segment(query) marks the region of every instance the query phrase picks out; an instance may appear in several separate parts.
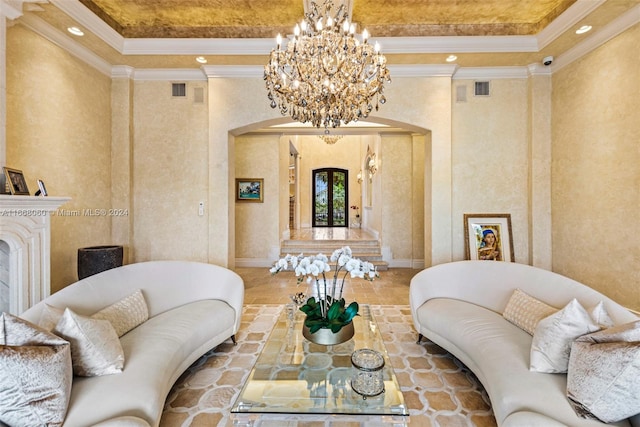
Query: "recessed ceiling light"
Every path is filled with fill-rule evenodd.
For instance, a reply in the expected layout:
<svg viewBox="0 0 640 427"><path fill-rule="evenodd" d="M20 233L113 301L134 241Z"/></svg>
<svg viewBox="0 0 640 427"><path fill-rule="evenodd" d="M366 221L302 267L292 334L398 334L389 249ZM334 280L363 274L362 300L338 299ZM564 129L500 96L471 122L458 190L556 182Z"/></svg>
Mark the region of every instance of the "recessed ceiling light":
<svg viewBox="0 0 640 427"><path fill-rule="evenodd" d="M455 55L449 55L446 59L447 62L452 62L456 60L457 58L457 56Z"/></svg>
<svg viewBox="0 0 640 427"><path fill-rule="evenodd" d="M202 64L206 64L207 63L207 59L201 56L197 57L196 56L196 61Z"/></svg>
<svg viewBox="0 0 640 427"><path fill-rule="evenodd" d="M78 36L83 36L84 34L84 33L80 28L73 26L75 27L68 27L67 30L72 34Z"/></svg>
<svg viewBox="0 0 640 427"><path fill-rule="evenodd" d="M592 28L592 26L588 25L584 25L577 30L576 29L576 34L583 34L591 30Z"/></svg>

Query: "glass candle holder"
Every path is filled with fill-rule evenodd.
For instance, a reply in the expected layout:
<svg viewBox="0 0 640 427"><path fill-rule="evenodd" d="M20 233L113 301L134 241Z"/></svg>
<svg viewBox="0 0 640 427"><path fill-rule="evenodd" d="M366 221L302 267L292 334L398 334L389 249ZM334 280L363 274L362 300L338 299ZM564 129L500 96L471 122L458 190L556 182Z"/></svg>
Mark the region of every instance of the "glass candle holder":
<svg viewBox="0 0 640 427"><path fill-rule="evenodd" d="M384 392L383 369L385 363L381 354L375 350L369 349L360 349L353 352L351 356L351 361L354 369L354 373L351 380L351 386L354 391L365 398L379 395Z"/></svg>

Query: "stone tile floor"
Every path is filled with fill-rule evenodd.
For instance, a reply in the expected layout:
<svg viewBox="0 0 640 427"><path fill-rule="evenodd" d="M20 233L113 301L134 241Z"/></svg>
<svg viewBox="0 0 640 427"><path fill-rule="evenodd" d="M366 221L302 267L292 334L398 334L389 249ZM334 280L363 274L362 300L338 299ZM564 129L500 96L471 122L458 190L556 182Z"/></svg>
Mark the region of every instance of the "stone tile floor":
<svg viewBox="0 0 640 427"><path fill-rule="evenodd" d="M425 340L416 345L417 335L413 327L409 307L409 281L420 270L404 269L391 269L380 273L380 278L373 282L347 279L345 294L347 301L355 300L371 305L384 338L387 349L410 412L410 427L430 426L456 427L461 426L496 426L486 394L476 377L456 359L435 344ZM289 295L299 292L309 293L306 283L298 284L293 272L283 272L272 276L266 268L239 268L235 270L245 280L245 309L236 347L226 343L206 354L187 371L176 384L168 398L160 427L191 426L232 426L229 411L257 356L282 305L290 302ZM345 422L335 418L328 422L310 422L286 423L287 426L319 427L323 426L344 427L361 426L361 423ZM283 422L258 422L258 427L282 426Z"/></svg>

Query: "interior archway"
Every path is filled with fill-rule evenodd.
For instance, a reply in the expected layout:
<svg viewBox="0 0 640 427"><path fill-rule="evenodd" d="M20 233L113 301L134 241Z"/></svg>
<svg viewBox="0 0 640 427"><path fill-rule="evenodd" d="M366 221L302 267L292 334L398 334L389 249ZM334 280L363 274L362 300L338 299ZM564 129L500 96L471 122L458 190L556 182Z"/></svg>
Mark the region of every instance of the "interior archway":
<svg viewBox="0 0 640 427"><path fill-rule="evenodd" d="M371 182L372 202L369 206L362 191L354 191L359 198L363 227L367 227L381 240L385 257L390 261L390 266L420 268L430 264L431 260L431 148L430 131L383 118L370 119L366 122L331 130L331 133L345 135L337 144L354 144L358 146L358 168L352 171L353 181L360 175L368 178L366 149L373 149L376 153L378 171ZM236 179L251 172L251 162L246 157L256 156L271 163L270 169L285 169L265 180L266 200L262 208L233 202L232 209L234 220L229 232L233 237L236 266L269 267L278 256L280 240L286 237L291 224L297 228L310 226L310 217L303 206L300 221L289 221L289 193L284 194L284 188L296 188L288 186L290 146L304 148L306 143L325 144L318 138L325 130L290 122L284 117L244 126L230 131L230 158L236 158L232 165ZM402 223L403 233L394 232L392 228ZM323 166L336 166L327 159ZM305 153L301 153L301 163L305 163ZM275 221L278 225L265 224L265 221ZM270 188L277 187L278 191L270 194ZM256 221L261 222L259 226L250 226ZM404 214L401 220L393 217ZM255 173L263 173L255 167ZM274 178L279 183L273 186ZM266 238L261 233L270 234Z"/></svg>

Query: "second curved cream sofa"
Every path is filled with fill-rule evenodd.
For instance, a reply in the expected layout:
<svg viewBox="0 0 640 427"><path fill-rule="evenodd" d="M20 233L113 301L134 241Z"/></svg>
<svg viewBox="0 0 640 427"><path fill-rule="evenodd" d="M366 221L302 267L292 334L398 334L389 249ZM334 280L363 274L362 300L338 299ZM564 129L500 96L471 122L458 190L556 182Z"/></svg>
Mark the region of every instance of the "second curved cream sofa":
<svg viewBox="0 0 640 427"><path fill-rule="evenodd" d="M532 336L505 319L502 314L513 292L517 288L554 307L561 308L574 298L587 307L602 301L615 324L625 324L639 319L622 306L598 292L576 281L549 271L518 263L483 261L458 261L428 268L415 275L410 284L410 302L414 325L418 332L450 352L474 372L488 393L498 426L528 426L552 427L557 426L599 426L606 425L597 421L578 418L566 398L567 374L551 374L529 371ZM640 414L612 425L627 426L640 426Z"/></svg>

